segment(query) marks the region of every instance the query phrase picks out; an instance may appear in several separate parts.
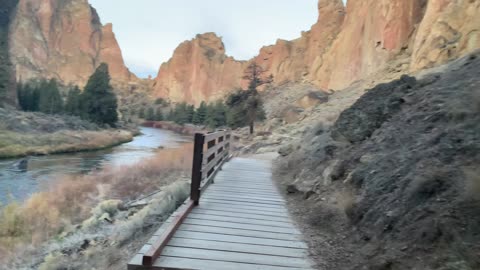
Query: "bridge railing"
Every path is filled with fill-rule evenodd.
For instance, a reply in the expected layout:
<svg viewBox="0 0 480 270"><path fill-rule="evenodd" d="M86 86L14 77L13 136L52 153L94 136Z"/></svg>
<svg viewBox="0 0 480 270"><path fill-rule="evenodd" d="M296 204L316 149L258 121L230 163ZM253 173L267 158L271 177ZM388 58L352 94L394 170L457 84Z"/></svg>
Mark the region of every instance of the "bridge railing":
<svg viewBox="0 0 480 270"><path fill-rule="evenodd" d="M231 143L231 131L219 131L207 134L195 133L194 151L192 171L191 194L191 200L194 201L195 205L198 205L201 194L213 181L214 177L228 157Z"/></svg>
<svg viewBox="0 0 480 270"><path fill-rule="evenodd" d="M144 255L142 261L143 266L152 266L153 262L159 257L163 249L173 236L176 231L193 208L199 204L200 198L202 193L213 181L216 174L221 168L223 164L229 157L232 138L231 130L224 130L206 134L200 133L196 133L194 139L194 147L191 186L190 200L178 210L178 213L161 235Z"/></svg>

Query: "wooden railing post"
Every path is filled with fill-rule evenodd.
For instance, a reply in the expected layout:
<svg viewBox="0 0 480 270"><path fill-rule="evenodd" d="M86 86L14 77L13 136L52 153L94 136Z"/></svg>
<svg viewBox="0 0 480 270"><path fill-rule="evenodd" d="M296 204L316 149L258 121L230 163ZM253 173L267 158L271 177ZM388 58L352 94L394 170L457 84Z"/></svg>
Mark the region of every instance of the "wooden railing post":
<svg viewBox="0 0 480 270"><path fill-rule="evenodd" d="M201 133L196 133L194 139L194 151L193 158L191 186L191 192L190 196L191 200L193 200L195 205L199 205L200 193L200 189L202 178L202 173L203 151L204 147L205 135Z"/></svg>

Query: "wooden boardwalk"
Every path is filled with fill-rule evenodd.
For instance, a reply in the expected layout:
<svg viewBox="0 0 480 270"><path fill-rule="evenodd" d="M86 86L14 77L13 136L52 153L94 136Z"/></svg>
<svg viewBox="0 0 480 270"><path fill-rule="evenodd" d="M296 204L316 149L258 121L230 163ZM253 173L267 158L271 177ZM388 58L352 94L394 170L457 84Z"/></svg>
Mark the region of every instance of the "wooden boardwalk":
<svg viewBox="0 0 480 270"><path fill-rule="evenodd" d="M191 210L161 252L160 256L154 260L152 266L142 266L142 259L144 255L158 239L164 235L166 230L171 224L188 206L187 202L176 211L162 226L130 262L127 269L172 269L243 270L253 269L264 270L313 269L308 256L307 246L302 240L301 234L290 218L286 208L285 202L272 180L270 161L241 158L235 158L223 165L223 170L219 171L214 178L215 182L209 186L201 196L200 204Z"/></svg>

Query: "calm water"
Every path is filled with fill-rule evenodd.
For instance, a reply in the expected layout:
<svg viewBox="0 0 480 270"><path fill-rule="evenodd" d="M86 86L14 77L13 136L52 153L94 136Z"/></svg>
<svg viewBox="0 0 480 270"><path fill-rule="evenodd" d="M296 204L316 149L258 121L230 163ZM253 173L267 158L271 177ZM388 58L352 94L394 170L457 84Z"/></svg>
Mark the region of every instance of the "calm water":
<svg viewBox="0 0 480 270"><path fill-rule="evenodd" d="M190 141L190 138L165 130L149 128L141 128L142 135L135 137L133 141L110 149L88 152L34 157L30 157L26 166L22 168L21 163L23 159L0 160L0 203L6 203L12 199L21 201L28 197L33 193L40 190L54 175L58 174L62 175L69 174L84 174L103 167L108 166L128 165L133 164L145 158L151 157L160 150L159 147L170 148L178 147L183 143Z"/></svg>

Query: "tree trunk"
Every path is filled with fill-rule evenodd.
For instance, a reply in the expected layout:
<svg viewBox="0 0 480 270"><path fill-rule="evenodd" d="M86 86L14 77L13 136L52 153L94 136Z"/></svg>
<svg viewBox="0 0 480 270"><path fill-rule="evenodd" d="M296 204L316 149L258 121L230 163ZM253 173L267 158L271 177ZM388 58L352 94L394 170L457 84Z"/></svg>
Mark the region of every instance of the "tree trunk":
<svg viewBox="0 0 480 270"><path fill-rule="evenodd" d="M250 124L250 134L253 134L254 132L254 121L251 121Z"/></svg>

